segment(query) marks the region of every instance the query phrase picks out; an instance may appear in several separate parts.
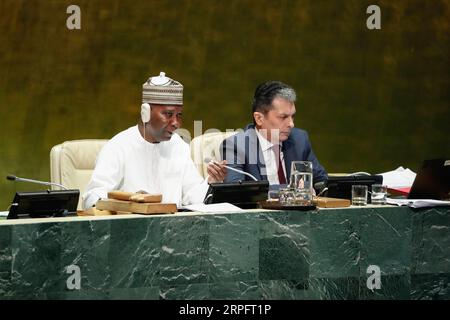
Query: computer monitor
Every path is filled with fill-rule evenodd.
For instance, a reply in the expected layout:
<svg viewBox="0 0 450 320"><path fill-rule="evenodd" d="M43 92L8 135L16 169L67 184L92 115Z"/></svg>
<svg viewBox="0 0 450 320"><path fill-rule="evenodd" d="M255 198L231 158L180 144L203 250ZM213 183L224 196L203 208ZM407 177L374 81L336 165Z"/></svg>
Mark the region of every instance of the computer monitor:
<svg viewBox="0 0 450 320"><path fill-rule="evenodd" d="M416 176L408 196L409 199L425 199L450 200L450 160L442 158L440 159L433 159L424 161Z"/></svg>
<svg viewBox="0 0 450 320"><path fill-rule="evenodd" d="M16 193L12 202L7 219L28 218L57 217L76 215L77 206L80 192L77 188L73 190L51 190L28 192L16 192Z"/></svg>
<svg viewBox="0 0 450 320"><path fill-rule="evenodd" d="M351 199L351 193L352 185L364 185L368 186L368 191L372 192L371 191L371 186L374 184L382 184L383 180L383 175L348 175L344 176L329 176L327 183L328 190L323 194L327 197L346 199ZM370 195L367 200L370 202Z"/></svg>
<svg viewBox="0 0 450 320"><path fill-rule="evenodd" d="M233 183L211 183L203 203L208 204L226 202L237 206L243 209L256 208L258 207L258 202L267 200L269 185L269 181L241 181Z"/></svg>

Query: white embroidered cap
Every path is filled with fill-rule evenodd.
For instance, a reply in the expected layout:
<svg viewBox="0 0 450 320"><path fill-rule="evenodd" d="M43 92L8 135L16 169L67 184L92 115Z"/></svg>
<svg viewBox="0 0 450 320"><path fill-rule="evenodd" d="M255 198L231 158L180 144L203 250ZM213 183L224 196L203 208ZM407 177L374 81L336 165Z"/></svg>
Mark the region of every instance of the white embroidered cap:
<svg viewBox="0 0 450 320"><path fill-rule="evenodd" d="M159 76L150 77L147 82L143 84L143 88L142 103L156 104L167 105L183 105L183 85L179 82L167 77L164 72L160 72Z"/></svg>

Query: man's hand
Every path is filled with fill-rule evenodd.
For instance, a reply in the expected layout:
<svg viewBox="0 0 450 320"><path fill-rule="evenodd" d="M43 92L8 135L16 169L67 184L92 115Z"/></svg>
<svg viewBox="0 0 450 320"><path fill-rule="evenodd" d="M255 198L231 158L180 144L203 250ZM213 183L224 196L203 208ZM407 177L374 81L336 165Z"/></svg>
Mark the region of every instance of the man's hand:
<svg viewBox="0 0 450 320"><path fill-rule="evenodd" d="M222 182L226 176L227 170L224 166L227 163L226 160L221 161L221 162L211 160L208 164L207 168L207 172L209 176L208 179L208 183Z"/></svg>

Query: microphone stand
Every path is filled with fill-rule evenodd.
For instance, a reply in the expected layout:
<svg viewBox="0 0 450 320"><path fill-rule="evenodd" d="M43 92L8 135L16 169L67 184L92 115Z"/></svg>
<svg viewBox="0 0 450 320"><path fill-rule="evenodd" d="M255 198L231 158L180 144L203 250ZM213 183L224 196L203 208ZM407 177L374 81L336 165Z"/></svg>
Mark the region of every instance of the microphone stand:
<svg viewBox="0 0 450 320"><path fill-rule="evenodd" d="M244 171L233 168L227 165L221 165L232 171L234 171L238 173L246 175L250 177L255 181L260 181L257 178L250 174ZM209 158L207 158L203 160L205 161L203 162L207 163L211 162L211 161L217 164L217 162Z"/></svg>
<svg viewBox="0 0 450 320"><path fill-rule="evenodd" d="M28 182L45 185L50 186L56 186L61 188L65 190L69 190L70 189L64 186L64 185L52 182L49 182L31 179L25 178L21 178L13 175L9 175L6 177L8 181L9 180L10 180L22 182Z"/></svg>

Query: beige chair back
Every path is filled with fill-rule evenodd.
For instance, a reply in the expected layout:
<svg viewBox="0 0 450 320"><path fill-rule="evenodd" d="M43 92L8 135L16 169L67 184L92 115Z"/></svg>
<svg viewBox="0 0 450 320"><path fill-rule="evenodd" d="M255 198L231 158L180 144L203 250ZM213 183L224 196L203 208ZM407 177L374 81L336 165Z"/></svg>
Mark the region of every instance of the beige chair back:
<svg viewBox="0 0 450 320"><path fill-rule="evenodd" d="M207 175L207 165L204 161L204 159L208 158L217 160L221 160L220 150L220 146L223 140L239 132L240 131L229 131L225 132L216 132L206 133L202 135L196 137L192 140L190 144L191 154L192 159L197 169L201 175L205 178Z"/></svg>
<svg viewBox="0 0 450 320"><path fill-rule="evenodd" d="M50 152L50 168L51 180L52 182L61 184L71 189L80 189L80 197L77 209L82 211L81 200L81 196L84 192L87 185L88 184L95 166L97 156L101 149L108 140L104 139L86 139L82 140L74 140L64 142L53 147Z"/></svg>

